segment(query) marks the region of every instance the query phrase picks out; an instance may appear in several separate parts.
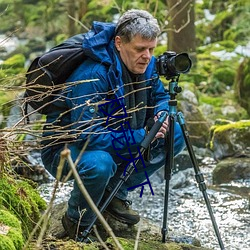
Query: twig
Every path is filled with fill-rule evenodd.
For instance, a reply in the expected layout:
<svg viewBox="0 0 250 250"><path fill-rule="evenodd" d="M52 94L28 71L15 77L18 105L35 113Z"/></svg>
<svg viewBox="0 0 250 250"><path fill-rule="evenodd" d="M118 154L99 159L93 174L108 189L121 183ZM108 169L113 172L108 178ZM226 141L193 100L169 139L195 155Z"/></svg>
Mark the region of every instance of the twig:
<svg viewBox="0 0 250 250"><path fill-rule="evenodd" d="M87 27L81 22L72 16L68 14L68 17L73 20L77 23L81 25L79 26L81 26L85 29L87 30L85 31L89 31L89 28Z"/></svg>
<svg viewBox="0 0 250 250"><path fill-rule="evenodd" d="M94 225L93 228L94 232L102 246L105 248L103 249L109 250L108 246L107 246L100 236L96 227L96 225Z"/></svg>
<svg viewBox="0 0 250 250"><path fill-rule="evenodd" d="M139 238L141 230L141 226L142 222L141 219L139 222L138 229L135 241L134 250L137 250L138 248L139 242Z"/></svg>
<svg viewBox="0 0 250 250"><path fill-rule="evenodd" d="M90 207L95 213L107 232L113 239L115 244L118 248L120 250L124 250L122 246L120 244L118 240L114 234L111 228L106 221L96 206L85 187L81 179L80 178L79 174L78 174L73 161L71 157L70 150L68 149L64 149L61 153L61 158L66 158L73 173L74 178L77 183L80 190L84 196Z"/></svg>

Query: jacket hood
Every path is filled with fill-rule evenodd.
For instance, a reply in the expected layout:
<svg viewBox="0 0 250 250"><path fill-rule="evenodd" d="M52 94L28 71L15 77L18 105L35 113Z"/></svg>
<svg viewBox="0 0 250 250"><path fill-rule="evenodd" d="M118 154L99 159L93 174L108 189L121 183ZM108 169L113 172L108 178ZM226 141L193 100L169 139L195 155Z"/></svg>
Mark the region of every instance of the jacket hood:
<svg viewBox="0 0 250 250"><path fill-rule="evenodd" d="M85 34L85 35L82 46L85 51L86 55L95 60L108 65L112 64L112 60L111 58L113 55L114 42L115 28L115 24L111 23L107 23L94 21L91 30Z"/></svg>

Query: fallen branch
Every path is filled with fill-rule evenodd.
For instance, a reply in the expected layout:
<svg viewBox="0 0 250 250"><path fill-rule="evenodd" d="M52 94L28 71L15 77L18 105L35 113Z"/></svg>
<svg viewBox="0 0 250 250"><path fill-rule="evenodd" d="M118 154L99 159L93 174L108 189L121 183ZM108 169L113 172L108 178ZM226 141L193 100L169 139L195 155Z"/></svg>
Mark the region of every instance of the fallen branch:
<svg viewBox="0 0 250 250"><path fill-rule="evenodd" d="M61 158L63 159L67 159L68 162L71 169L73 173L74 178L77 183L80 190L84 196L90 207L95 213L107 232L113 239L115 244L119 250L124 250L122 246L120 244L118 240L114 234L111 228L106 221L96 206L85 187L75 167L75 165L71 157L71 154L69 149L64 149L61 153Z"/></svg>

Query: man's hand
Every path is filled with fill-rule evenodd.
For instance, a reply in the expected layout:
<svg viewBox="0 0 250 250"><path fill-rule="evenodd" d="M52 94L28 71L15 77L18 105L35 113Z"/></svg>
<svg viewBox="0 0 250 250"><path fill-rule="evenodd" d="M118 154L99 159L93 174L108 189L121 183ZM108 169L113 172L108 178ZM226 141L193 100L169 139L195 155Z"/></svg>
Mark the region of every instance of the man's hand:
<svg viewBox="0 0 250 250"><path fill-rule="evenodd" d="M163 123L161 127L157 133L155 137L156 138L154 139L165 138L166 133L169 131L169 124L168 115L167 117ZM155 122L157 121L163 111L162 111L158 113L157 114L154 118Z"/></svg>

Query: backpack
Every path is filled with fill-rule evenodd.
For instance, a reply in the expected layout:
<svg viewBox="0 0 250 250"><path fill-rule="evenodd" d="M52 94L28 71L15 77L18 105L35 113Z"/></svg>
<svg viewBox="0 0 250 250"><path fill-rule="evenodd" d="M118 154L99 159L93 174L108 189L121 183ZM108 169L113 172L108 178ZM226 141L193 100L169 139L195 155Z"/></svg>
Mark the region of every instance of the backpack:
<svg viewBox="0 0 250 250"><path fill-rule="evenodd" d="M66 79L70 76L73 71L81 64L86 57L82 43L84 39L85 34L79 34L72 37L65 41L61 44L51 49L47 52L40 56L34 59L34 60L29 67L26 73L26 86L24 95L25 105L25 113L27 116L28 108L29 104L33 109L41 114L47 114L51 110L51 106L56 97L60 98L58 93L62 88L65 84Z"/></svg>

